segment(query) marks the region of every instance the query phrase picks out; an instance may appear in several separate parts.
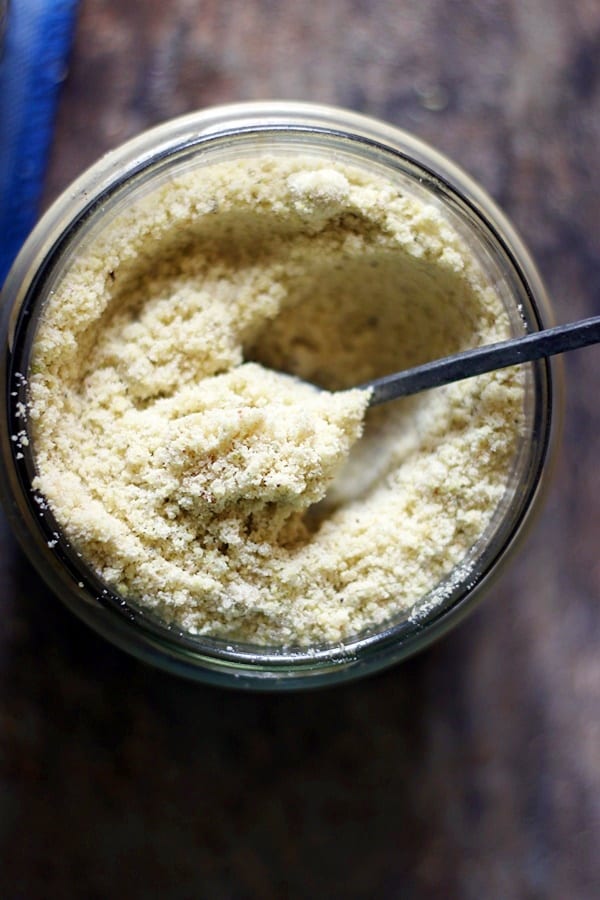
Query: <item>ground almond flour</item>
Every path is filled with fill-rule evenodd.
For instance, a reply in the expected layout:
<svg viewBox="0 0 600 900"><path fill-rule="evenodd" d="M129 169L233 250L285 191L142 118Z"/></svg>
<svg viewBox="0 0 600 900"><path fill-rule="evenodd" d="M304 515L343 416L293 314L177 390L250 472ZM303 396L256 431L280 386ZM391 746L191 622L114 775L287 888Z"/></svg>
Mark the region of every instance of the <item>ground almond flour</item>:
<svg viewBox="0 0 600 900"><path fill-rule="evenodd" d="M266 156L177 175L150 196L117 212L106 230L86 241L46 303L35 340L30 377L29 421L38 472L33 486L45 498L68 539L112 589L187 630L266 645L301 645L339 641L411 609L459 564L486 527L503 494L522 428L524 391L520 371L511 368L366 411L368 393L350 388L371 378L469 347L509 336L509 323L500 298L440 207L360 169L312 158Z"/></svg>

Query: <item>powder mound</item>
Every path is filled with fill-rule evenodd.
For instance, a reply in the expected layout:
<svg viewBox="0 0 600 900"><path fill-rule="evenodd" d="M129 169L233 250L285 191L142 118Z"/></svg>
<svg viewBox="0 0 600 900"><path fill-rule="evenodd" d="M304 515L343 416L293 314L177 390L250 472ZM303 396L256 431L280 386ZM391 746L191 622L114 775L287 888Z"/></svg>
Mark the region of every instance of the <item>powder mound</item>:
<svg viewBox="0 0 600 900"><path fill-rule="evenodd" d="M230 372L205 381L199 391L202 410L177 420L168 434L168 442L154 454L152 464L175 476L178 486L171 496L182 509L193 512L197 519L207 523L215 517L273 514L273 506L277 506L279 518L301 511L321 499L346 459L353 443L360 437L368 396L366 391L349 391L336 395L321 391L290 376L269 371L256 364L246 364Z"/></svg>
<svg viewBox="0 0 600 900"><path fill-rule="evenodd" d="M171 173L149 193L134 197L109 220L85 230L44 306L33 345L27 423L38 472L33 484L51 509L64 536L101 579L124 598L191 632L275 647L335 643L409 613L456 569L485 533L506 492L523 431L523 370L508 369L368 410L368 392L351 389L359 383L512 334L501 278L489 273L440 199L398 172L391 178L317 156L265 155Z"/></svg>

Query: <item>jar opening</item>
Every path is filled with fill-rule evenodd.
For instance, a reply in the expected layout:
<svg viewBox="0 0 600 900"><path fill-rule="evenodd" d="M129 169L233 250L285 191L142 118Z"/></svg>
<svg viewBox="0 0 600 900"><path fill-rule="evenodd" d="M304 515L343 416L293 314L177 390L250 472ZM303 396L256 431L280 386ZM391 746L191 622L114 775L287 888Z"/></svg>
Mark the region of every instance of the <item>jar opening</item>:
<svg viewBox="0 0 600 900"><path fill-rule="evenodd" d="M513 332L540 327L540 316L523 267L488 209L484 210L457 186L403 149L391 147L368 137L321 126L257 124L207 135L194 135L158 149L154 156L99 178L99 188L77 202L71 216L54 229L51 246L15 305L9 333L7 396L10 472L20 516L34 537L48 578L72 606L110 615L111 624L103 627L124 644L134 630L171 660L196 660L217 675L235 670L242 679L248 677L301 679L307 675L328 678L330 670L349 673L386 664L435 636L468 605L509 548L526 518L539 485L549 443L551 398L550 369L546 362L529 365L524 377L525 430L506 475L507 486L487 525L457 561L418 601L340 640L273 646L223 636L197 635L118 592L87 563L79 545L71 540L42 493L30 488L38 475L35 444L26 414L31 404L30 380L40 318L74 265L136 205L147 203L161 191L216 166L247 171L256 157L320 159L324 169L345 173L347 167L365 172L364 198L371 178L390 184L390 208L406 190L422 210L443 211L445 226L476 255L478 272L502 304ZM301 377L315 374L314 348L302 346L303 331L311 321L327 321L332 335L362 313L369 300L369 264L389 272L390 296L378 289L384 324L364 325L360 340L368 327L377 329L372 347L397 325L399 300L392 304L391 293L400 296L401 280L410 278L424 297L428 280L427 257L414 255L399 269L393 252L363 238L367 249L359 260L340 250L339 265L323 252L316 263L313 281L294 267L294 250L288 252L285 288L295 300L257 328L251 323L244 344L245 362L286 370ZM318 179L305 177L296 176L296 205L276 239L282 244L305 215L330 216L325 227L311 236L340 228L342 212L330 215L333 192L321 197ZM217 228L190 226L189 241L202 243L204 255L236 252L248 268L251 252L242 247L243 227L223 217ZM442 349L449 337L428 308L419 320L407 293L402 313L419 335L428 327ZM348 388L361 360L344 347L345 376L336 382L336 371L319 361L326 388ZM317 283L329 285L330 297L353 294L360 302L349 302L335 318L315 288ZM364 443L373 457L387 425L375 417L366 426ZM366 228L355 207L346 210L345 242ZM130 283L161 262L151 258L147 252L143 269L129 266ZM406 422L416 423L423 414L418 404L406 413ZM368 464L358 453L355 468L364 479ZM140 375L134 387L142 399L147 388ZM269 241L265 239L260 251L271 266ZM461 278L449 274L444 285L458 284ZM263 209L259 227L271 227ZM465 297L462 310L465 321L471 314ZM177 500L181 504L194 502L191 494ZM380 348L377 364L389 362ZM133 315L123 326L135 330ZM404 353L418 352L407 342ZM205 198L207 223L211 198ZM343 246L332 238L327 248ZM346 486L338 487L341 505ZM311 234L299 232L306 244ZM285 174L292 186L294 171Z"/></svg>

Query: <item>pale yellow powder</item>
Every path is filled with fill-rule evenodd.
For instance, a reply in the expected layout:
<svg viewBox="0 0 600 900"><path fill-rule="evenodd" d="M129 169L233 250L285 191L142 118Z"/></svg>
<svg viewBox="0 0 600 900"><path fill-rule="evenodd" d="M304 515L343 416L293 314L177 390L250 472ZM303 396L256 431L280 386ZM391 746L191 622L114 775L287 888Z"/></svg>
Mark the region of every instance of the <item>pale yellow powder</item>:
<svg viewBox="0 0 600 900"><path fill-rule="evenodd" d="M38 471L35 487L46 498L66 535L112 589L190 631L274 646L339 641L412 608L459 564L485 529L503 495L524 419L522 375L508 369L365 412L369 394L349 389L365 380L470 346L507 337L510 329L500 298L439 208L357 168L320 161L265 156L175 176L154 194L120 211L108 229L88 240L47 303L35 341L31 371L29 415ZM329 389L320 391L286 372Z"/></svg>

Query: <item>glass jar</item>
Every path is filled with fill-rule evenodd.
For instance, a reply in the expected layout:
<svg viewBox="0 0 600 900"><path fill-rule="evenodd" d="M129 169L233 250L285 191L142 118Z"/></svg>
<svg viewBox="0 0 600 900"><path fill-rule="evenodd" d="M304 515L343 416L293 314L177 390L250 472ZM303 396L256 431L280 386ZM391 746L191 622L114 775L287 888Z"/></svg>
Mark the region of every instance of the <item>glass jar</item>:
<svg viewBox="0 0 600 900"><path fill-rule="evenodd" d="M63 193L38 224L14 264L2 291L1 354L1 492L8 517L26 553L51 588L73 612L113 643L149 663L200 681L245 688L280 689L319 686L356 678L392 665L431 643L465 615L499 571L531 515L547 473L549 452L556 430L551 365L547 360L526 365L525 430L504 495L484 535L430 596L418 599L415 609L340 644L294 649L260 647L191 634L167 625L105 587L82 557L69 545L49 510L38 504L30 486L35 473L35 453L21 414L27 402L27 376L39 312L71 259L122 208L178 173L211 162L271 152L325 156L410 183L445 209L500 291L515 334L544 327L550 317L546 294L531 259L509 223L486 194L467 175L440 154L412 136L386 124L343 110L305 103L264 102L223 106L182 117L150 130L102 158Z"/></svg>

